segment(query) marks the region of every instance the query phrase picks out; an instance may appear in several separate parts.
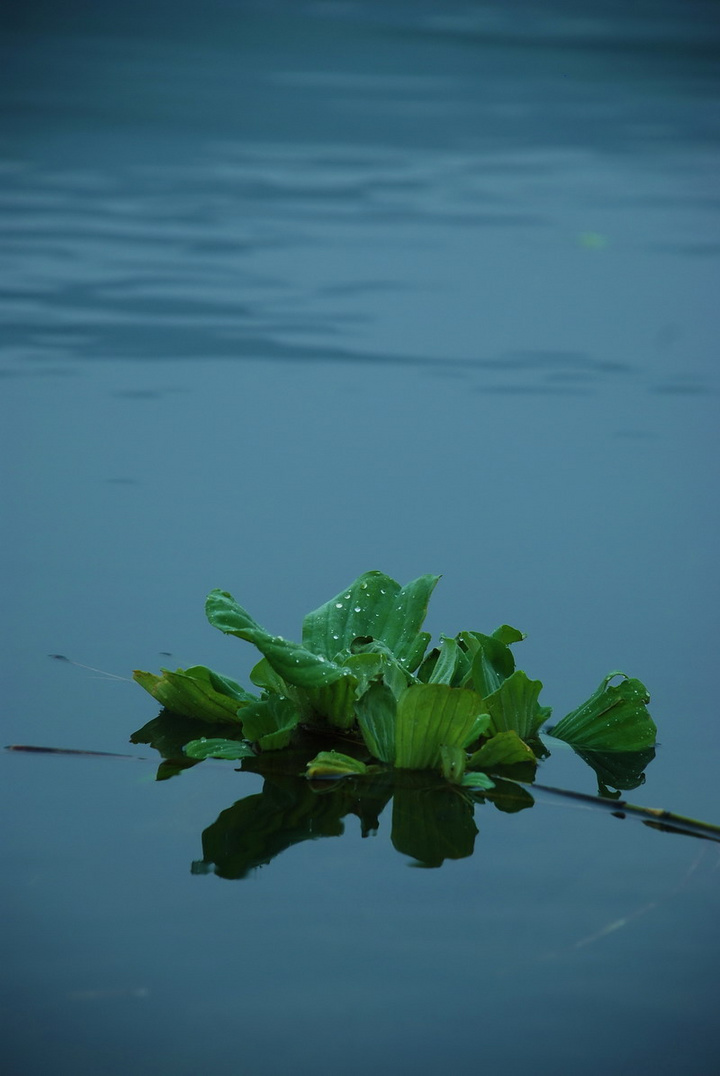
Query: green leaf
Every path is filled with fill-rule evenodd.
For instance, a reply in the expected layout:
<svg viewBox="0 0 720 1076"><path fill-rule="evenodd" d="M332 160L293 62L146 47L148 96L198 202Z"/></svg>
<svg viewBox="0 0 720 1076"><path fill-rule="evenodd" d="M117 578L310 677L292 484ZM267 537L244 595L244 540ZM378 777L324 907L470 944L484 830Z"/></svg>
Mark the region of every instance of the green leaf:
<svg viewBox="0 0 720 1076"><path fill-rule="evenodd" d="M258 701L245 707L242 713L243 734L247 740L257 743L262 750L276 750L284 748L289 744L294 730L300 719L298 708L292 700L273 694L267 699Z"/></svg>
<svg viewBox="0 0 720 1076"><path fill-rule="evenodd" d="M213 590L206 600L206 614L211 625L228 634L234 635L252 643L263 653L274 670L289 684L304 688L312 688L324 686L351 674L327 659L321 654L313 653L302 645L286 640L281 636L273 636L260 627L229 593L219 590Z"/></svg>
<svg viewBox="0 0 720 1076"><path fill-rule="evenodd" d="M247 691L236 681L213 670L203 666L195 666L185 670L188 675L203 677L206 675L211 686L219 693L236 699L240 705L252 702L256 699L255 695Z"/></svg>
<svg viewBox="0 0 720 1076"><path fill-rule="evenodd" d="M542 685L541 680L531 681L523 670L517 670L506 679L497 690L485 698L485 706L492 719L492 727L495 732L514 730L523 741L529 739L549 715L549 709L538 706L538 698Z"/></svg>
<svg viewBox="0 0 720 1076"><path fill-rule="evenodd" d="M512 675L515 669L515 662L513 654L507 645L498 638L473 632L464 634L471 636L479 644L472 663L472 679L474 688L481 696L486 697L497 691L505 680Z"/></svg>
<svg viewBox="0 0 720 1076"><path fill-rule="evenodd" d="M397 700L405 689L412 684L416 682L414 676L396 662L392 662L387 664L384 670L382 681L391 691L396 700Z"/></svg>
<svg viewBox="0 0 720 1076"><path fill-rule="evenodd" d="M397 704L394 694L385 684L373 684L356 704L357 719L365 744L372 755L384 763L392 765L395 761L395 724Z"/></svg>
<svg viewBox="0 0 720 1076"><path fill-rule="evenodd" d="M336 657L336 662L351 671L358 681L356 696L360 699L373 681L381 681L391 688L396 697L411 683L415 683L416 679L410 671L401 664L389 648L384 643L374 640L366 641L367 637L361 637L352 644L352 653L344 652Z"/></svg>
<svg viewBox="0 0 720 1076"><path fill-rule="evenodd" d="M409 687L401 694L397 705L395 766L404 769L431 769L439 767L441 762L441 747L465 747L479 736L488 723L479 719L484 712L483 700L475 692L453 688L440 684L418 684Z"/></svg>
<svg viewBox="0 0 720 1076"><path fill-rule="evenodd" d="M463 747L442 745L440 748L441 771L444 778L452 783L456 784L461 783L465 771L466 763L466 753Z"/></svg>
<svg viewBox="0 0 720 1076"><path fill-rule="evenodd" d="M212 739L204 737L186 744L184 749L187 757L196 760L202 760L210 757L228 760L235 760L254 756L254 753L249 743L240 741L216 738Z"/></svg>
<svg viewBox="0 0 720 1076"><path fill-rule="evenodd" d="M527 637L525 633L509 625L502 625L492 632L492 637L507 645L517 642L523 641Z"/></svg>
<svg viewBox="0 0 720 1076"><path fill-rule="evenodd" d="M386 680L400 685L399 691L405 688L411 675L396 661L389 650L382 644L373 643L362 647L361 652L342 655L341 666L349 675L323 687L307 690L297 698L306 709L308 720L312 721L314 714L320 714L330 723L340 729L349 729L355 724L357 715L357 704L371 686Z"/></svg>
<svg viewBox="0 0 720 1076"><path fill-rule="evenodd" d="M277 672L273 668L267 659L263 657L253 668L250 673L250 680L255 686L259 687L265 691L272 692L282 695L289 695L289 686Z"/></svg>
<svg viewBox="0 0 720 1076"><path fill-rule="evenodd" d="M303 644L311 652L332 660L339 650L349 649L356 638L365 637L384 643L404 667L412 671L419 665L430 638L428 634L420 632L427 610L429 598L440 576L425 575L402 587L393 579L377 570L362 575L327 603L305 617L303 624Z"/></svg>
<svg viewBox="0 0 720 1076"><path fill-rule="evenodd" d="M211 624L224 632L252 642L264 655L273 671L282 683L281 694L290 693L287 689L289 685L303 690L304 694L294 693L294 699L309 718L315 712L340 729L349 728L354 722L353 703L358 682L351 670L326 659L323 655L314 653L302 645L266 633L227 592L216 590L210 593L206 602L206 613ZM255 681L264 680L271 690L278 690L280 684L261 663L252 670Z"/></svg>
<svg viewBox="0 0 720 1076"><path fill-rule="evenodd" d="M486 773L480 772L464 773L460 783L463 788L467 788L473 790L490 790L495 788L495 783Z"/></svg>
<svg viewBox="0 0 720 1076"><path fill-rule="evenodd" d="M464 641L463 636L471 637L471 633L461 633L454 638L441 635L441 645L428 653L417 673L418 679L422 682L444 683L452 687L472 687L471 678L473 654L469 652L468 644ZM477 650L477 644L473 638L471 645Z"/></svg>
<svg viewBox="0 0 720 1076"><path fill-rule="evenodd" d="M496 733L477 751L468 759L467 768L471 770L492 770L498 766L514 765L518 763L530 761L534 763L536 759L532 750L518 735L514 730Z"/></svg>
<svg viewBox="0 0 720 1076"><path fill-rule="evenodd" d="M311 780L320 779L335 779L355 774L365 774L368 770L367 765L352 757L332 750L327 752L321 752L307 764L306 777Z"/></svg>
<svg viewBox="0 0 720 1076"><path fill-rule="evenodd" d="M381 680L388 665L393 660L391 655L369 649L346 656L342 662L342 667L351 672L356 681L356 697L361 697L373 681Z"/></svg>
<svg viewBox="0 0 720 1076"><path fill-rule="evenodd" d="M423 682L446 684L450 686L457 686L458 674L461 670L464 674L466 664L463 660L464 655L456 639L442 636L440 647L433 650L424 661L418 675Z"/></svg>
<svg viewBox="0 0 720 1076"><path fill-rule="evenodd" d="M307 689L298 698L303 707L305 717L311 722L315 716L319 716L342 731L351 728L355 722L355 701L358 682L349 672L346 676L326 685Z"/></svg>
<svg viewBox="0 0 720 1076"><path fill-rule="evenodd" d="M645 750L655 745L657 729L647 709L649 695L645 685L621 672L614 672L605 677L596 691L584 704L566 716L555 726L549 730L551 735L572 745L592 750L633 752ZM619 684L610 684L611 680L619 676L624 678Z"/></svg>
<svg viewBox="0 0 720 1076"><path fill-rule="evenodd" d="M235 724L239 722L238 709L251 701L256 701L256 697L246 692L234 681L222 676L203 666L196 666L185 670L179 669L174 672L163 669L161 676L140 670L134 670L133 678L163 706L177 714L207 722Z"/></svg>

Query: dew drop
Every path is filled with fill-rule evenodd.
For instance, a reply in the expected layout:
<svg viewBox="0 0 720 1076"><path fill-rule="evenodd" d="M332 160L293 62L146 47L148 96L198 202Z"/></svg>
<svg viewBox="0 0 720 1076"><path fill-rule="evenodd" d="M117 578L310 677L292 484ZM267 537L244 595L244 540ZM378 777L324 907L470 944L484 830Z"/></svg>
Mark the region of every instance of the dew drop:
<svg viewBox="0 0 720 1076"><path fill-rule="evenodd" d="M354 607L354 611L357 613L361 612L361 608L359 605Z"/></svg>
<svg viewBox="0 0 720 1076"><path fill-rule="evenodd" d="M337 640L339 639L339 635L337 634L333 634L332 638L335 640Z"/></svg>
<svg viewBox="0 0 720 1076"><path fill-rule="evenodd" d="M325 658L324 656L320 655L318 657L319 662L324 663L326 659Z"/></svg>
<svg viewBox="0 0 720 1076"><path fill-rule="evenodd" d="M343 607L343 606L342 602L337 602L334 606L338 609L342 609Z"/></svg>

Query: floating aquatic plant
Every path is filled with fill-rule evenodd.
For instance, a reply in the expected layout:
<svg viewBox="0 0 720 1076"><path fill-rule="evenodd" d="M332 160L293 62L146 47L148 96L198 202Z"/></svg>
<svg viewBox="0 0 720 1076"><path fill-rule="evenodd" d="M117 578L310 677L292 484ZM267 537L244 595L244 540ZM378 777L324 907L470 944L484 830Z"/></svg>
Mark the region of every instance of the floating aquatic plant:
<svg viewBox="0 0 720 1076"><path fill-rule="evenodd" d="M290 749L298 737L325 736L331 746L308 760L305 775L311 780L349 777L367 780L383 771L433 771L450 784L467 789L492 789L494 776L507 775L508 768L534 766L548 752L538 733L552 712L538 701L543 684L517 668L511 647L525 638L520 630L504 624L490 634L464 630L428 650L430 635L421 630L438 576L425 575L404 586L379 571L367 572L304 619L300 643L267 632L226 591L212 590L205 605L211 625L254 645L262 656L249 676L258 694L203 666L155 674L136 670L133 678L178 719L188 719L207 733L185 741L184 754L189 761L208 758L239 759ZM642 756L643 767L652 757L657 729L647 710L649 695L643 684L620 673L610 673L590 698L552 727L552 736L569 744L596 770L602 783L619 771L630 788L628 774L643 775L625 756ZM617 753L626 759L621 767L607 761Z"/></svg>
<svg viewBox="0 0 720 1076"><path fill-rule="evenodd" d="M646 708L650 698L644 684L619 672L609 673L588 699L544 732L552 712L539 701L543 683L516 667L513 649L525 636L507 624L488 634L469 630L441 637L435 647L422 627L438 576L425 575L404 586L376 570L362 576L304 619L300 643L266 631L225 591L213 590L205 608L210 624L255 646L261 657L249 675L253 690L202 665L155 674L136 670L133 678L161 704L163 711L131 736L132 743L148 743L163 756L156 778L162 781L207 759L233 760L264 779L262 792L246 796L227 809L202 833L203 858L193 863L193 872L241 878L298 842L342 835L345 817L358 817L364 837L378 830L380 815L390 807L392 845L428 868L472 854L476 835L475 808L490 803L505 815L524 811L545 795L579 801L620 818L633 817L654 828L720 842L720 827L659 809L634 806L620 797L644 782L644 770L654 757L656 727ZM535 771L560 739L596 772L599 797L537 784ZM14 750L63 750L13 746Z"/></svg>

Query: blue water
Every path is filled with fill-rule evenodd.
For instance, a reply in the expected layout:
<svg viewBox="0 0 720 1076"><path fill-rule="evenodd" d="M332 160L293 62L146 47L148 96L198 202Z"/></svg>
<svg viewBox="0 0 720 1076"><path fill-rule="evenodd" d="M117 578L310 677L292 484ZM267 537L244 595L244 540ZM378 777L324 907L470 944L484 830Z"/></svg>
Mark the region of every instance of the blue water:
<svg viewBox="0 0 720 1076"><path fill-rule="evenodd" d="M621 668L648 683L662 747L632 800L719 822L716 733L718 336L720 23L714 3L613 4L227 3L156 3L17 6L0 46L4 84L0 130L0 283L6 660L4 741L125 752L130 734L157 712L136 686L47 658L54 652L113 673L205 662L243 680L254 661L248 647L210 631L201 610L208 589L228 588L270 629L297 638L302 616L367 568L379 568L402 580L442 571L427 625L435 635L512 623L529 633L517 656L560 715L585 698L610 669ZM21 1073L319 1073L433 1073L449 1063L547 1071L705 1073L717 1039L717 846L547 801L516 816L480 807L474 857L416 871L390 846L388 819L365 841L349 819L343 838L297 845L245 882L190 875L204 829L234 801L260 790L260 778L215 763L156 784L153 763L10 754L0 759L13 827L5 842L4 1051ZM593 793L594 777L574 756L553 752L548 782Z"/></svg>

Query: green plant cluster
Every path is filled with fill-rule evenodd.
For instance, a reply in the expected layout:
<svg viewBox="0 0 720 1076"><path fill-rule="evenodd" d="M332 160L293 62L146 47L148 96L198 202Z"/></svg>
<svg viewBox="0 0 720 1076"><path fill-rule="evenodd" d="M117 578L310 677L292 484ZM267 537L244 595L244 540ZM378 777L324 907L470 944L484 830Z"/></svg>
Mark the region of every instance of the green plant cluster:
<svg viewBox="0 0 720 1076"><path fill-rule="evenodd" d="M239 759L289 747L296 736L309 730L332 736L345 750L321 751L307 764L309 779L336 778L384 769L435 771L454 784L476 789L493 788L492 773L522 763L534 763L546 752L538 734L551 712L538 702L542 684L517 668L511 647L525 637L516 629L505 624L489 635L472 631L441 637L438 645L428 650L430 635L422 630L430 597L440 577L426 574L403 587L380 571L369 571L304 619L300 643L267 632L226 591L213 590L206 601L206 614L213 627L254 644L262 656L249 676L259 693L251 693L235 681L203 666L155 674L137 670L133 678L171 713L228 730L226 736L199 736L184 745L188 759L218 758ZM649 697L644 684L621 673L610 673L585 703L566 716L551 731L580 752L630 753L647 751L655 743L656 727L647 710Z"/></svg>

